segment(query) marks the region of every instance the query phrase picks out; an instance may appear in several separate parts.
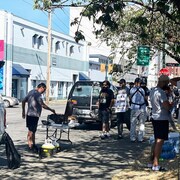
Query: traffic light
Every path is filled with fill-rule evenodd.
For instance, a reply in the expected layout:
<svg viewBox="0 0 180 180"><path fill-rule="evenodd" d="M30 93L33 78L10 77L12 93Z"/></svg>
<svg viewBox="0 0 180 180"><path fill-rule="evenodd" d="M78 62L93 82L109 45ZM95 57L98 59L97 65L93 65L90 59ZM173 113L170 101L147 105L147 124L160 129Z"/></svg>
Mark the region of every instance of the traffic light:
<svg viewBox="0 0 180 180"><path fill-rule="evenodd" d="M105 64L101 64L100 66L100 70L101 72L105 72L106 68L106 65Z"/></svg>

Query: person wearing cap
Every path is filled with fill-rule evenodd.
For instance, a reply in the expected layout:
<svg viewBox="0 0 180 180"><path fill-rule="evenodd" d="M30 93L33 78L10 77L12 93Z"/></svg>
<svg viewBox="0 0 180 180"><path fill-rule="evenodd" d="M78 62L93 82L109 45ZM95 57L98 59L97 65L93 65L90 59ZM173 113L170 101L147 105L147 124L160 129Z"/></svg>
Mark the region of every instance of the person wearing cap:
<svg viewBox="0 0 180 180"><path fill-rule="evenodd" d="M115 106L116 108L115 112L117 113L117 121L118 135L118 139L122 139L123 137L123 123L126 123L126 125L129 131L130 129L130 119L128 115L129 111L128 112L129 106L129 89L126 85L126 83L125 79L121 79L119 82L118 80L119 86L118 94L117 94Z"/></svg>
<svg viewBox="0 0 180 180"><path fill-rule="evenodd" d="M141 86L141 80L140 78L136 78L134 82L135 86L130 90L130 100L131 116L130 121L131 119L130 137L131 142L136 142L137 139L139 142L143 142L144 140L145 129L146 113L146 104L145 99L147 99L146 95L145 97L145 93L143 89L143 88L139 87Z"/></svg>
<svg viewBox="0 0 180 180"><path fill-rule="evenodd" d="M172 105L168 100L167 96L164 90L166 89L169 83L169 77L165 75L161 75L158 79L158 83L156 87L151 90L150 95L150 101L152 105L152 122L154 133L155 142L153 147L152 164L152 170L155 171L163 171L167 169L160 167L159 165L159 160L161 153L163 144L165 140L168 140L169 124L169 111L172 107Z"/></svg>

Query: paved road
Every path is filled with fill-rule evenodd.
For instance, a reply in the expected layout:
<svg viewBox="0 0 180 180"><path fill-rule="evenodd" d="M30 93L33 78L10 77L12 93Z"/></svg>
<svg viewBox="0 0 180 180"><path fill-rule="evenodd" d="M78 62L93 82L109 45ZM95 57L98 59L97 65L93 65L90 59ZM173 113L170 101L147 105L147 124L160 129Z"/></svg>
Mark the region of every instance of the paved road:
<svg viewBox="0 0 180 180"><path fill-rule="evenodd" d="M74 144L64 143L62 141L62 151L56 154L51 158L39 159L38 155L27 152L26 147L26 137L27 131L25 127L25 123L21 116L21 107L15 108L7 108L8 126L7 132L9 133L22 157L22 163L20 168L15 170L10 170L6 168L6 159L3 145L0 146L0 154L1 152L0 165L1 166L0 175L1 179L11 179L15 180L24 179L39 179L63 180L80 179L84 180L93 179L98 179L102 180L111 179L113 175L120 171L124 169L130 169L132 165L135 161L140 153L148 146L149 146L148 142L142 143L144 144L138 143L133 144L129 142L129 133L125 128L125 138L120 141L116 140L116 135L117 129L115 128L111 129L112 136L108 139L104 140L100 140L97 125L86 126L82 126L78 129L72 129L70 135L71 140ZM45 137L45 130L39 123L37 134L37 144L39 145L43 144ZM55 108L58 113L64 113L64 104L52 104L51 107ZM45 119L49 113L48 111L44 110L41 119ZM148 131L146 135L147 137L151 135L151 131Z"/></svg>

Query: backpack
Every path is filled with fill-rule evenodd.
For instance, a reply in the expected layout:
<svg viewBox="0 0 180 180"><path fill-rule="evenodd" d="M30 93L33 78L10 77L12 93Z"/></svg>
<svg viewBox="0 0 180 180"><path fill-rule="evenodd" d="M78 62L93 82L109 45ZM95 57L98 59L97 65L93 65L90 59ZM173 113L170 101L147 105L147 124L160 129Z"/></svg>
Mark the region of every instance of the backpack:
<svg viewBox="0 0 180 180"><path fill-rule="evenodd" d="M141 106L143 106L145 103L146 105L146 100L144 95L139 89L141 88L137 88L135 92L131 95L130 102L130 106L132 104L139 105L141 109ZM138 103L132 102L132 98L137 92L141 92L140 93L143 97L144 98L144 102L140 104Z"/></svg>
<svg viewBox="0 0 180 180"><path fill-rule="evenodd" d="M14 145L14 144L11 138L8 134L9 133L4 132L3 137L2 136L3 140L3 141L5 144L6 149L6 153L8 164L8 168L13 169L19 168L20 166L21 161L21 157Z"/></svg>

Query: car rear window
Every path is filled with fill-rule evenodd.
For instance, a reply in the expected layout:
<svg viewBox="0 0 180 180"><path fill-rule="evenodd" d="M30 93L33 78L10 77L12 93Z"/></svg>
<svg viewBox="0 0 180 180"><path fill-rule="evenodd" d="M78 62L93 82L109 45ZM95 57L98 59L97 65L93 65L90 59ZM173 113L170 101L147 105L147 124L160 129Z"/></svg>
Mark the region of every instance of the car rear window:
<svg viewBox="0 0 180 180"><path fill-rule="evenodd" d="M81 84L83 85L77 85L74 89L72 96L78 96L82 97L87 96L85 97L90 96L91 96L91 92L93 96L99 96L99 93L101 88L99 86L95 86L91 87L93 86L86 84Z"/></svg>

